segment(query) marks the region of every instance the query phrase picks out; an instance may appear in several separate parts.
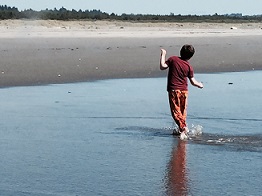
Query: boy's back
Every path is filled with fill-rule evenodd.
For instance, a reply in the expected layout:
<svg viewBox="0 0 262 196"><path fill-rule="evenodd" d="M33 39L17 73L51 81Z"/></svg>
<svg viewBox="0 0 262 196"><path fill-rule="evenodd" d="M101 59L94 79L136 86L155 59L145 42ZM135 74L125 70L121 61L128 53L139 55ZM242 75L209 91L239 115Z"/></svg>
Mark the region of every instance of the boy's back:
<svg viewBox="0 0 262 196"><path fill-rule="evenodd" d="M175 56L171 56L166 62L169 68L168 77L167 91L176 90L187 90L188 88L188 82L187 78L193 78L194 74L193 68L192 67L189 63L189 62L184 60L179 57Z"/></svg>

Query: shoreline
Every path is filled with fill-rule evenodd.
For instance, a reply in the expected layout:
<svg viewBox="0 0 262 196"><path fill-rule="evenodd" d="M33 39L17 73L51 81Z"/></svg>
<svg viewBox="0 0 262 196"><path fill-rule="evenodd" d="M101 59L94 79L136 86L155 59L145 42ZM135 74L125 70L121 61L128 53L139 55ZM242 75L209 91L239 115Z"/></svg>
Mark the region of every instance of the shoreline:
<svg viewBox="0 0 262 196"><path fill-rule="evenodd" d="M188 43L192 44L196 50L194 57L190 61L196 73L238 72L243 71L262 70L262 61L260 51L262 51L262 31L260 23L240 24L218 24L207 23L203 24L183 23L138 23L99 21L39 21L10 20L6 21L0 21L0 56L1 60L0 69L0 87L24 86L82 82L107 79L128 78L166 77L166 71L160 71L159 66L160 48L164 48L168 51L167 56L178 55L180 49L183 44ZM235 30L229 28L234 25L238 25Z"/></svg>
<svg viewBox="0 0 262 196"><path fill-rule="evenodd" d="M163 75L161 76L156 76L150 77L146 76L142 77L121 77L103 78L99 78L87 80L74 80L66 81L60 80L62 81L51 83L53 82L48 81L42 82L28 82L30 83L21 82L16 84L6 85L0 85L0 89L4 89L20 87L38 87L52 85L74 84L89 83L103 81L112 80L137 79L141 79L160 78L167 78L167 75ZM244 73L253 72L262 71L262 70L248 70L244 71L238 71L212 72L200 72L194 73L198 75L199 74L215 74L234 73Z"/></svg>

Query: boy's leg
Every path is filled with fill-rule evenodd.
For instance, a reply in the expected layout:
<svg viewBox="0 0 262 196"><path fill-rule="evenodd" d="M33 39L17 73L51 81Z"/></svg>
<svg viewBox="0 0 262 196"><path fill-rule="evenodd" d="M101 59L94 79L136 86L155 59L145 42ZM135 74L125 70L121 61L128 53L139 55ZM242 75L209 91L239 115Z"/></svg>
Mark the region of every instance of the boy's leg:
<svg viewBox="0 0 262 196"><path fill-rule="evenodd" d="M180 110L183 117L184 124L183 125L184 127L183 128L187 127L186 121L187 113L187 105L188 91L181 91L180 100Z"/></svg>
<svg viewBox="0 0 262 196"><path fill-rule="evenodd" d="M172 116L174 120L178 126L180 130L180 132L184 131L185 127L187 126L186 123L186 119L187 111L186 113L187 105L187 100L188 92L186 91L181 91L177 90L175 91L170 91L169 94L169 102Z"/></svg>

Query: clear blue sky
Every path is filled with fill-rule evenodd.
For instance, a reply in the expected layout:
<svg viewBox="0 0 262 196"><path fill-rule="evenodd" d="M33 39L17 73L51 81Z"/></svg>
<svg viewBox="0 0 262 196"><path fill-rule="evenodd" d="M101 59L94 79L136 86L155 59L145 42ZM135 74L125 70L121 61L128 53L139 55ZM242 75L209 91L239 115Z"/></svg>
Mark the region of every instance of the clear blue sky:
<svg viewBox="0 0 262 196"><path fill-rule="evenodd" d="M262 14L262 0L1 0L0 3L2 5L14 6L21 10L32 8L32 9L37 10L51 9L64 7L69 10L73 9L80 10L78 9L86 10L99 9L110 14L111 13L121 14L124 13L131 14L129 13L138 14L170 14L170 13L186 15L187 14L195 14L199 15L208 14L213 14L217 13L219 14L242 13L246 15Z"/></svg>

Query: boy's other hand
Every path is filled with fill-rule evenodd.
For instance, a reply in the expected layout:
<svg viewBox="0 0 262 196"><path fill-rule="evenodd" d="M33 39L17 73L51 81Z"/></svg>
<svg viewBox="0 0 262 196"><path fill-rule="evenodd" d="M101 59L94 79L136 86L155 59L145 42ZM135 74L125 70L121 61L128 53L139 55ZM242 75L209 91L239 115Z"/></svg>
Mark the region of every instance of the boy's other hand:
<svg viewBox="0 0 262 196"><path fill-rule="evenodd" d="M199 84L199 88L203 89L202 88L204 87L201 81Z"/></svg>

